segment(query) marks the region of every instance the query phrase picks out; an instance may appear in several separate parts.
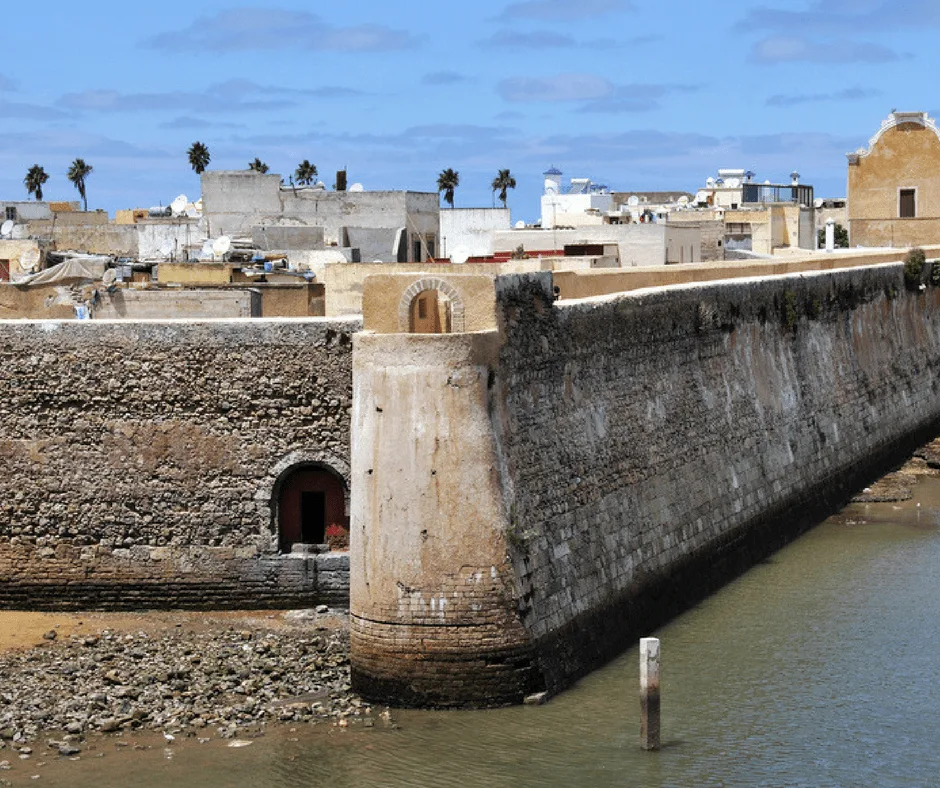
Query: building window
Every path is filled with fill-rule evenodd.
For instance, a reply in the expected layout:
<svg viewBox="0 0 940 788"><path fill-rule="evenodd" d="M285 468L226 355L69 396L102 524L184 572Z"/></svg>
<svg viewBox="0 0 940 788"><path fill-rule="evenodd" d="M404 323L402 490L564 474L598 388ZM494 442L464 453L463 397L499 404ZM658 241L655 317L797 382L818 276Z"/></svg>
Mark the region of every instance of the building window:
<svg viewBox="0 0 940 788"><path fill-rule="evenodd" d="M17 211L16 207L9 206L5 208L5 219L8 221L16 221L17 215Z"/></svg>
<svg viewBox="0 0 940 788"><path fill-rule="evenodd" d="M916 218L916 189L900 189L899 194L899 218Z"/></svg>

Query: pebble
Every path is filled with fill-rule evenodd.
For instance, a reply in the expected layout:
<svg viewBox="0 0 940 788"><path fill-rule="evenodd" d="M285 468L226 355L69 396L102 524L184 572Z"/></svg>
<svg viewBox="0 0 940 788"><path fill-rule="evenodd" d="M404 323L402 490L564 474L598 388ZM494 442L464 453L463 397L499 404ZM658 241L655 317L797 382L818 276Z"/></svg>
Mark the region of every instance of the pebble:
<svg viewBox="0 0 940 788"><path fill-rule="evenodd" d="M275 630L218 629L205 632L139 633L124 635L106 631L99 636L60 637L36 649L0 654L0 746L11 745L23 760L33 751L24 744L50 732L67 732L54 743L63 757L81 753L80 743L91 734L153 730L165 733L169 742L175 736L209 736L215 730L220 737L240 742L248 732L278 721L292 723L339 719L356 712L361 703L350 691L347 631L320 631L310 626ZM10 769L9 761L0 761L0 769Z"/></svg>

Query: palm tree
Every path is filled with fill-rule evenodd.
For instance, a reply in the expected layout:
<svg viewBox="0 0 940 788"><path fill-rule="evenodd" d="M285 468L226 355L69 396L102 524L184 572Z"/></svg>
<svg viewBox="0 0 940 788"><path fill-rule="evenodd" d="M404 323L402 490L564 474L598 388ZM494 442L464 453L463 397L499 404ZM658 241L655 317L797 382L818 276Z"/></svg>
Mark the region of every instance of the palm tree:
<svg viewBox="0 0 940 788"><path fill-rule="evenodd" d="M509 169L500 169L497 176L492 182L491 187L494 192L499 191L499 198L503 204L503 207L506 208L507 198L507 189L516 189L516 180L511 174Z"/></svg>
<svg viewBox="0 0 940 788"><path fill-rule="evenodd" d="M48 181L49 177L41 165L35 164L28 171L24 179L24 184L29 195L34 195L37 201L42 201L43 197L42 186Z"/></svg>
<svg viewBox="0 0 940 788"><path fill-rule="evenodd" d="M196 140L190 147L187 152L189 163L196 174L202 174L206 169L210 162L210 153L208 147L202 143Z"/></svg>
<svg viewBox="0 0 940 788"><path fill-rule="evenodd" d="M269 169L268 165L260 160L257 156L253 161L249 163L249 170L263 174L267 173Z"/></svg>
<svg viewBox="0 0 940 788"><path fill-rule="evenodd" d="M454 193L455 189L459 184L459 172L449 168L440 173L437 180L438 192L444 192L444 199L453 209L454 205Z"/></svg>
<svg viewBox="0 0 940 788"><path fill-rule="evenodd" d="M72 163L67 173L67 178L75 187L78 191L83 201L83 209L87 212L87 200L85 178L93 172L93 167L89 165L81 158L77 158Z"/></svg>
<svg viewBox="0 0 940 788"><path fill-rule="evenodd" d="M308 186L316 182L318 171L316 165L310 163L306 158L298 166L294 175L295 182L300 185L304 185Z"/></svg>

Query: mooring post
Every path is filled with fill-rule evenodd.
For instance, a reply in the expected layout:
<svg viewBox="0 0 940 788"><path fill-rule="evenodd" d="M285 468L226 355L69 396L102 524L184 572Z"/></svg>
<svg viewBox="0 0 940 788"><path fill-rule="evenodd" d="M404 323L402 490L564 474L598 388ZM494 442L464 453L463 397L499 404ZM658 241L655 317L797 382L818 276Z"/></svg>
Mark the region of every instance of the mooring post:
<svg viewBox="0 0 940 788"><path fill-rule="evenodd" d="M641 638L640 643L640 660L641 744L642 749L651 751L660 749L660 641L656 638Z"/></svg>

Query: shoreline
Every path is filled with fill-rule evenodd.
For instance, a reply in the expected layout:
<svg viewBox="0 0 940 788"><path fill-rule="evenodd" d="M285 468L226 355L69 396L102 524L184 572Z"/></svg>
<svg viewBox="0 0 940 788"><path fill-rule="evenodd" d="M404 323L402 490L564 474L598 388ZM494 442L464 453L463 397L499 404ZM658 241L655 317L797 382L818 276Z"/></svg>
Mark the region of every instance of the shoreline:
<svg viewBox="0 0 940 788"><path fill-rule="evenodd" d="M41 646L28 647L7 645L0 655L0 782L19 762L76 756L99 749L110 740L135 734L160 736L169 744L178 738L199 740L228 739L233 747L263 735L267 726L301 723L331 723L341 726L374 726L373 709L350 691L347 614L321 609L274 614L231 613L223 614L142 613L138 616L87 613L46 632ZM21 618L32 614L0 613L0 621L5 616ZM387 721L387 712L377 718Z"/></svg>
<svg viewBox="0 0 940 788"><path fill-rule="evenodd" d="M388 710L373 709L350 689L348 613L320 607L315 610L194 612L171 611L55 613L0 611L0 772L0 786L49 761L103 756L106 748L141 750L170 745L177 740L204 743L223 740L231 747L246 747L270 729L281 731L294 724L351 727L393 726ZM940 438L921 448L902 466L858 493L852 503L882 504L908 500L921 477L940 477Z"/></svg>

